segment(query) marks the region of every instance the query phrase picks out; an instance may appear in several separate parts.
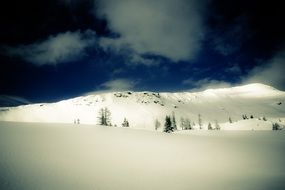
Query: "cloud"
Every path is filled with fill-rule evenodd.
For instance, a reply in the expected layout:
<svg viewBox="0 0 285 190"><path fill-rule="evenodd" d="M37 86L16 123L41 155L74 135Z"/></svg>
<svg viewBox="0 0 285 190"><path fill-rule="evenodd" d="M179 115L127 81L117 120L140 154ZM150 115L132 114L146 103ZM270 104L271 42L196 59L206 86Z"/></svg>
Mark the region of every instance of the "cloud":
<svg viewBox="0 0 285 190"><path fill-rule="evenodd" d="M242 82L243 84L254 83L261 83L273 86L273 87L278 88L282 90L285 90L285 73L284 75L285 67L285 51L282 51L278 53L267 63L260 66L257 66L250 71L245 77L242 77Z"/></svg>
<svg viewBox="0 0 285 190"><path fill-rule="evenodd" d="M0 107L5 107L16 106L30 104L31 102L24 98L16 96L2 95L0 95Z"/></svg>
<svg viewBox="0 0 285 190"><path fill-rule="evenodd" d="M119 35L119 37L109 40L104 38L103 46L112 46L116 49L123 51L127 49L131 49L131 53L142 55L146 54L163 56L174 61L185 60L193 58L199 49L201 40L203 35L202 16L204 1L192 0L155 0L157 1L149 0L101 0L99 3L99 7L96 11L97 16L107 19L110 29Z"/></svg>
<svg viewBox="0 0 285 190"><path fill-rule="evenodd" d="M239 65L237 64L235 64L230 67L224 70L227 72L233 74L241 74L242 71Z"/></svg>
<svg viewBox="0 0 285 190"><path fill-rule="evenodd" d="M137 81L133 81L126 79L114 79L116 80L111 80L104 83L100 85L100 86L106 90L131 90L136 86L138 82Z"/></svg>
<svg viewBox="0 0 285 190"><path fill-rule="evenodd" d="M221 81L208 78L207 78L200 80L196 81L191 78L186 80L185 80L181 83L184 85L190 86L194 87L189 91L202 91L208 89L226 88L233 86L231 84L231 83L225 81Z"/></svg>
<svg viewBox="0 0 285 190"><path fill-rule="evenodd" d="M98 39L98 43L101 48L106 52L110 52L117 55L123 56L125 59L127 64L130 65L134 65L141 64L149 66L157 65L160 63L159 60L151 59L152 58L147 58L141 55L136 52L127 44L121 43L121 41L117 39L108 38L104 37L102 37Z"/></svg>
<svg viewBox="0 0 285 190"><path fill-rule="evenodd" d="M46 40L27 45L21 45L17 47L6 47L6 51L8 55L12 56L16 56L21 58L36 65L56 65L60 63L64 63L77 60L81 58L85 55L85 49L90 46L96 42L96 36L95 32L87 29L84 33L79 31L75 32L67 32L49 36Z"/></svg>

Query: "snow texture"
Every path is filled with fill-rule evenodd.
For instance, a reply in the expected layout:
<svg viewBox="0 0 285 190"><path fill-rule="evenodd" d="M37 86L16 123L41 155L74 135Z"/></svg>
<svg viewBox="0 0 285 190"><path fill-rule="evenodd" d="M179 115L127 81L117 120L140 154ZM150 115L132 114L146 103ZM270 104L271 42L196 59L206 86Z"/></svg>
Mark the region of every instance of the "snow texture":
<svg viewBox="0 0 285 190"><path fill-rule="evenodd" d="M210 131L196 130L188 131L188 134L171 134L142 130L134 130L127 128L106 127L90 125L30 123L0 122L0 189L11 190L74 190L82 189L87 190L154 190L186 190L190 189L201 190L223 189L232 190L266 190L271 189L278 190L285 189L285 168L284 164L285 148L285 131Z"/></svg>

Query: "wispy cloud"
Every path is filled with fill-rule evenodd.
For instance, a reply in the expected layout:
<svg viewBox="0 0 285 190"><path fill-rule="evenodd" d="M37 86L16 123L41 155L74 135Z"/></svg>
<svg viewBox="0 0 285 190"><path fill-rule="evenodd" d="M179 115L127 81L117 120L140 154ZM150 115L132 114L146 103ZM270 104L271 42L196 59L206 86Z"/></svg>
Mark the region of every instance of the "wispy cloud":
<svg viewBox="0 0 285 190"><path fill-rule="evenodd" d="M232 86L231 83L224 81L216 80L208 78L203 79L201 80L197 80L197 81L191 78L188 79L183 81L182 84L186 86L190 86L193 88L189 91L202 91L207 89L211 89L224 88L230 87Z"/></svg>
<svg viewBox="0 0 285 190"><path fill-rule="evenodd" d="M267 84L280 89L284 90L285 88L285 73L284 75L285 67L285 51L280 51L282 52L277 53L268 63L257 66L252 69L247 75L247 76L242 77L242 83L246 84L249 83L255 83L255 82Z"/></svg>
<svg viewBox="0 0 285 190"><path fill-rule="evenodd" d="M128 79L113 79L115 80L111 80L104 83L100 85L104 90L112 90L110 91L117 90L132 90L138 83L137 81L133 81Z"/></svg>
<svg viewBox="0 0 285 190"><path fill-rule="evenodd" d="M232 65L232 66L225 69L226 72L233 74L241 74L242 71L239 65L237 64L236 64Z"/></svg>
<svg viewBox="0 0 285 190"><path fill-rule="evenodd" d="M200 47L200 43L203 35L202 13L204 2L206 1L190 0L155 0L123 0L119 1L115 0L101 0L99 3L99 8L96 13L101 17L106 18L112 31L120 35L119 37L114 39L105 39L100 43L106 47L112 47L118 51L123 51L128 49L138 57L145 54L158 55L168 58L174 61L185 60L193 58ZM144 64L151 64L151 62L145 62L141 60L146 58L141 58L140 61Z"/></svg>
<svg viewBox="0 0 285 190"><path fill-rule="evenodd" d="M0 107L13 106L17 106L21 105L30 104L31 102L24 98L16 96L4 95L0 95Z"/></svg>
<svg viewBox="0 0 285 190"><path fill-rule="evenodd" d="M77 60L81 58L85 55L85 49L92 45L96 42L96 35L94 31L88 30L84 32L76 31L78 32L67 32L49 36L46 40L40 42L36 42L32 44L24 45L20 45L16 47L6 47L5 50L8 55L13 56L19 57L27 61L39 66L44 65L56 65L60 63L64 63Z"/></svg>
<svg viewBox="0 0 285 190"><path fill-rule="evenodd" d="M98 43L99 47L101 47L103 51L113 54L122 56L125 58L127 65L134 65L141 64L149 66L158 65L159 63L159 61L154 59L148 58L145 57L135 51L131 48L129 44L125 43L122 43L122 41L118 39L102 37L98 39Z"/></svg>

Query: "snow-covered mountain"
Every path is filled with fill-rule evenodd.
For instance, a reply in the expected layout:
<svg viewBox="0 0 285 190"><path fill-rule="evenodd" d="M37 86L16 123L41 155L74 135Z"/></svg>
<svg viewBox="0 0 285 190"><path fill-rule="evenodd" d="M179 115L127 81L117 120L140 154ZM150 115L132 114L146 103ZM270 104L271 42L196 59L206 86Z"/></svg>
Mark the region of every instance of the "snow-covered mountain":
<svg viewBox="0 0 285 190"><path fill-rule="evenodd" d="M78 97L54 103L33 104L15 107L6 107L0 108L0 121L38 122L73 123L75 119L79 119L80 123L89 124L94 124L98 123L98 113L101 108L107 107L111 112L111 123L120 127L125 117L129 121L130 127L135 128L154 129L154 125L156 118L163 125L165 116L175 114L179 129L179 123L181 117L190 119L192 123L198 123L198 116L200 113L203 125L203 128L207 128L209 122L214 123L216 119L223 128L229 128L231 124L233 129L238 129L239 123L247 129L270 129L273 121L284 122L285 118L285 92L278 90L266 85L256 83L243 86L229 88L215 89L209 89L202 92L191 93L189 92L165 93L149 92L131 92L133 91L101 93ZM252 116L255 118L246 121L242 119L242 115ZM259 120L264 117L268 120L267 121ZM234 123L229 124L229 117Z"/></svg>

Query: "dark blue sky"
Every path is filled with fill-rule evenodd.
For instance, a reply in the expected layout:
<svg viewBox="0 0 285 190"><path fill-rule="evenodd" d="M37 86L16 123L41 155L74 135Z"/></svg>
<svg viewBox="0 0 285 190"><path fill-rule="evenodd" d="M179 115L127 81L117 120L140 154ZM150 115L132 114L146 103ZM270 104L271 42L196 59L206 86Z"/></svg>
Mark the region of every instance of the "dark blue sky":
<svg viewBox="0 0 285 190"><path fill-rule="evenodd" d="M147 0L55 0L45 1L31 0L25 1L12 0L1 2L0 9L0 95L21 97L33 102L48 102L76 96L95 91L106 90L136 90L167 91L200 90L207 88L225 87L256 82L268 84L285 91L285 27L284 4L282 0L262 1L254 0L250 1L238 0L227 1L215 0L159 0L155 1Z"/></svg>

